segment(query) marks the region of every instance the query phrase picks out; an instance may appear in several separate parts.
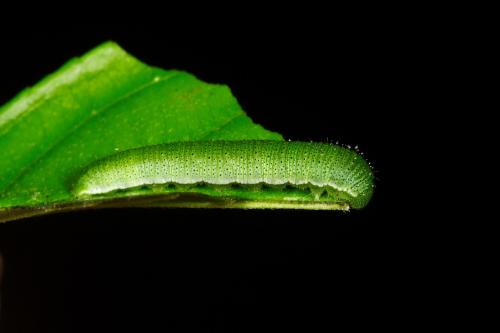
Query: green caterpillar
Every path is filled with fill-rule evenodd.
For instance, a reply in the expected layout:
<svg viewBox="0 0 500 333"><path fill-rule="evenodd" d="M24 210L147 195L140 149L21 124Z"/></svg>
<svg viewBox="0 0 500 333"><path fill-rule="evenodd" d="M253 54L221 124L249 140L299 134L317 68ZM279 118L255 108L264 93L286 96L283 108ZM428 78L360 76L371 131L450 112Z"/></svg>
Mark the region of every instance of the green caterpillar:
<svg viewBox="0 0 500 333"><path fill-rule="evenodd" d="M345 209L354 208L362 208L367 205L372 195L374 178L371 169L366 161L355 152L337 145L320 143L273 141L194 141L170 143L128 150L112 155L89 166L79 178L73 190L77 196L103 195L113 191L162 186L164 190L174 188L178 191L183 191L213 194L222 193L221 189L229 191L234 199L264 198L271 203L269 207L286 207L286 202L296 202L313 205L337 204Z"/></svg>

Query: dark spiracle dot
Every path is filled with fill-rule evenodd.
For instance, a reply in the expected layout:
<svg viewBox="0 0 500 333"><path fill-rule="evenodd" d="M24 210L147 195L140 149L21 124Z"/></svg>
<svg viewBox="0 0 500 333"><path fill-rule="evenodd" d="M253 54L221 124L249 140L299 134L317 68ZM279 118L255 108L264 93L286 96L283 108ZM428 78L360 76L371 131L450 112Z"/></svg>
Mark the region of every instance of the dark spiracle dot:
<svg viewBox="0 0 500 333"><path fill-rule="evenodd" d="M176 184L172 183L168 183L165 188L168 189L175 189L177 188Z"/></svg>
<svg viewBox="0 0 500 333"><path fill-rule="evenodd" d="M320 198L324 199L328 198L328 194L327 190L323 190L320 196Z"/></svg>
<svg viewBox="0 0 500 333"><path fill-rule="evenodd" d="M263 183L260 187L261 187L261 190L265 191L269 191L273 188L268 184Z"/></svg>
<svg viewBox="0 0 500 333"><path fill-rule="evenodd" d="M230 186L232 189L241 189L242 187L242 185L238 183L231 183Z"/></svg>
<svg viewBox="0 0 500 333"><path fill-rule="evenodd" d="M287 184L286 186L285 184L284 191L291 192L289 191L293 191L297 188L292 184Z"/></svg>

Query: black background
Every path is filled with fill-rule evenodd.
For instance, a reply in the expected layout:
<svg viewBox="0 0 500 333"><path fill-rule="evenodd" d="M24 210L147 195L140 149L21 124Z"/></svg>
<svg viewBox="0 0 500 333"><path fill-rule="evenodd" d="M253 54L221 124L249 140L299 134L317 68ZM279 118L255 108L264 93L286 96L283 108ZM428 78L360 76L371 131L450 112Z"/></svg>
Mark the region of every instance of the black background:
<svg viewBox="0 0 500 333"><path fill-rule="evenodd" d="M33 84L72 57L82 54L103 41L113 40L145 63L164 68L185 70L208 82L227 84L244 109L254 121L293 140L337 141L359 147L374 168L377 179L373 200L366 209L349 213L294 211L193 210L131 209L87 211L40 217L0 225L0 248L4 258L3 296L1 327L5 332L78 332L122 329L153 330L165 329L215 331L303 326L326 325L329 330L346 324L353 328L363 325L385 328L398 328L401 322L415 326L423 319L417 305L429 285L429 277L420 268L425 245L417 244L414 236L428 226L425 221L412 221L411 212L398 214L406 184L403 177L405 144L400 135L412 127L419 108L411 93L423 64L412 32L391 25L324 27L319 31L283 30L233 36L229 30L183 33L182 28L162 30L161 26L137 26L88 25L84 26L66 26L62 29L36 29L2 33L0 60L0 105L7 101L23 88Z"/></svg>

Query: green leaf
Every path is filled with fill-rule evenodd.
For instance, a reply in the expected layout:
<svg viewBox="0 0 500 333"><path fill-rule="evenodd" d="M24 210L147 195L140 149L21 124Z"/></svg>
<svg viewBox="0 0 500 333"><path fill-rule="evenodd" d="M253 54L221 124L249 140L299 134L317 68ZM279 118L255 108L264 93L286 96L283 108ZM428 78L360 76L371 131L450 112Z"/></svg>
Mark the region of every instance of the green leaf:
<svg viewBox="0 0 500 333"><path fill-rule="evenodd" d="M108 41L83 56L72 60L31 88L26 89L0 109L0 222L55 211L78 209L88 206L87 202L78 200L71 192L70 186L85 166L94 161L126 149L176 141L209 140L215 139L234 140L256 139L283 140L281 135L264 129L248 118L226 86L202 82L189 73L173 70L164 70L145 65L127 53L114 43ZM110 201L93 203L94 206L163 206L153 200L140 199L135 201Z"/></svg>

